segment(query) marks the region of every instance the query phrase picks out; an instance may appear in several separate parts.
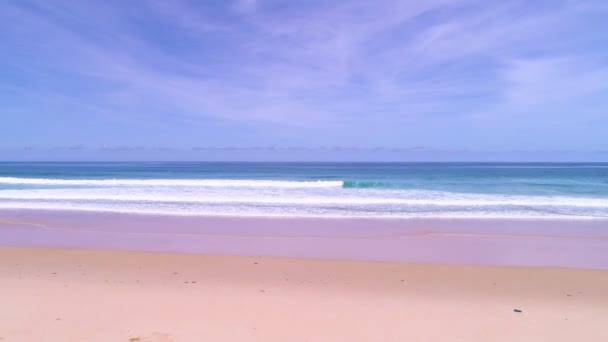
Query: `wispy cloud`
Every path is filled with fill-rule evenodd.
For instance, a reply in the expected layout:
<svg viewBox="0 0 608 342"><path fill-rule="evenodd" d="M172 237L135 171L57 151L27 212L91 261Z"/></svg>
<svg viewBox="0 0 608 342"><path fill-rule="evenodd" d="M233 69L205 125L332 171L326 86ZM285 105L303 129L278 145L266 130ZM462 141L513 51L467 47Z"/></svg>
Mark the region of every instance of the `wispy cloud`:
<svg viewBox="0 0 608 342"><path fill-rule="evenodd" d="M208 3L160 0L87 2L29 0L4 2L0 12L3 73L12 72L10 90L24 97L37 93L34 102L47 98L65 98L70 104L57 104L58 111L78 107L84 114L113 116L118 120L150 120L155 115L188 122L207 119L243 123L265 123L283 127L301 126L334 128L349 125L363 132L370 122L379 125L429 117L462 118L495 118L521 113L544 115L606 90L607 56L598 46L605 38L606 25L600 19L608 13L604 1L486 1L472 0L288 2L241 0L230 3Z"/></svg>
<svg viewBox="0 0 608 342"><path fill-rule="evenodd" d="M602 92L608 94L608 66L602 65L587 61L583 58L559 57L561 58L546 58L515 60L509 63L504 73L504 78L507 82L504 94L506 110L517 113L526 112L535 112L548 110L553 110L557 107L582 98Z"/></svg>

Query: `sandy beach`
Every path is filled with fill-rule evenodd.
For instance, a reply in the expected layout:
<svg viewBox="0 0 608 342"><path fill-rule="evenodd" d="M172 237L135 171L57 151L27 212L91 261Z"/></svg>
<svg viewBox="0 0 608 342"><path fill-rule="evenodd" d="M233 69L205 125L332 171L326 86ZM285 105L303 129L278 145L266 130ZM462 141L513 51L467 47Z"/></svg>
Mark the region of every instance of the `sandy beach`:
<svg viewBox="0 0 608 342"><path fill-rule="evenodd" d="M70 248L189 253L221 255L263 256L415 263L529 266L608 269L608 220L579 220L423 219L394 220L384 219L323 219L301 218L226 217L145 215L75 211L14 210L0 210L0 246Z"/></svg>
<svg viewBox="0 0 608 342"><path fill-rule="evenodd" d="M602 228L606 221L397 220L328 220L191 217L15 210L0 213L0 341L355 341L606 341L608 336L605 324L608 320L608 235Z"/></svg>
<svg viewBox="0 0 608 342"><path fill-rule="evenodd" d="M5 341L574 341L605 341L608 337L605 325L608 315L608 271L544 268L428 265L277 258L54 249L0 248L0 340Z"/></svg>
<svg viewBox="0 0 608 342"><path fill-rule="evenodd" d="M0 342L608 342L608 48L608 0L514 1L441 0L319 1L232 0L228 1L138 1L0 0L0 128Z"/></svg>

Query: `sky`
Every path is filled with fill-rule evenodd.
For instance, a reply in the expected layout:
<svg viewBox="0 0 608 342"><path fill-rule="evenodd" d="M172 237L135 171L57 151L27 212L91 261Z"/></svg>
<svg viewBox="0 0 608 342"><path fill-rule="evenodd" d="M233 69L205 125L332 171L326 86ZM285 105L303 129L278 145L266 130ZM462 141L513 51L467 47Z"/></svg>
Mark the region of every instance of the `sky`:
<svg viewBox="0 0 608 342"><path fill-rule="evenodd" d="M245 0L236 1L136 0L131 1L5 0L0 3L0 160L55 159L75 160L98 159L291 159L535 160L608 160L608 0L512 0L301 1Z"/></svg>

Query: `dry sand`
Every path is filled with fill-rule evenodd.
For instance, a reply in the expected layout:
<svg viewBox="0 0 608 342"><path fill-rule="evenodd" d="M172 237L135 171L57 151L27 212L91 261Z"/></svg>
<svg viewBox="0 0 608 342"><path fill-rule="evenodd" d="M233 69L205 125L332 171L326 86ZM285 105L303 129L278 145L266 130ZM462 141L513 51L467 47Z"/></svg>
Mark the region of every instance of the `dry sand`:
<svg viewBox="0 0 608 342"><path fill-rule="evenodd" d="M608 341L608 271L559 268L434 265L235 256L210 256L186 254L1 247L0 255L0 341L347 341Z"/></svg>

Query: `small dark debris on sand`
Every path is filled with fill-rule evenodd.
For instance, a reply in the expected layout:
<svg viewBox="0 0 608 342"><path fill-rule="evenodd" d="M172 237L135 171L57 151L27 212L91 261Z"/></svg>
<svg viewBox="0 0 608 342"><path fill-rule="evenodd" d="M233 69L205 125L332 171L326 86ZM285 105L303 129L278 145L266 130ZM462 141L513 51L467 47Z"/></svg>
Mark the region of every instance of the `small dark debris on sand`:
<svg viewBox="0 0 608 342"><path fill-rule="evenodd" d="M522 313L522 310L518 309L514 309L514 312L518 313Z"/></svg>

